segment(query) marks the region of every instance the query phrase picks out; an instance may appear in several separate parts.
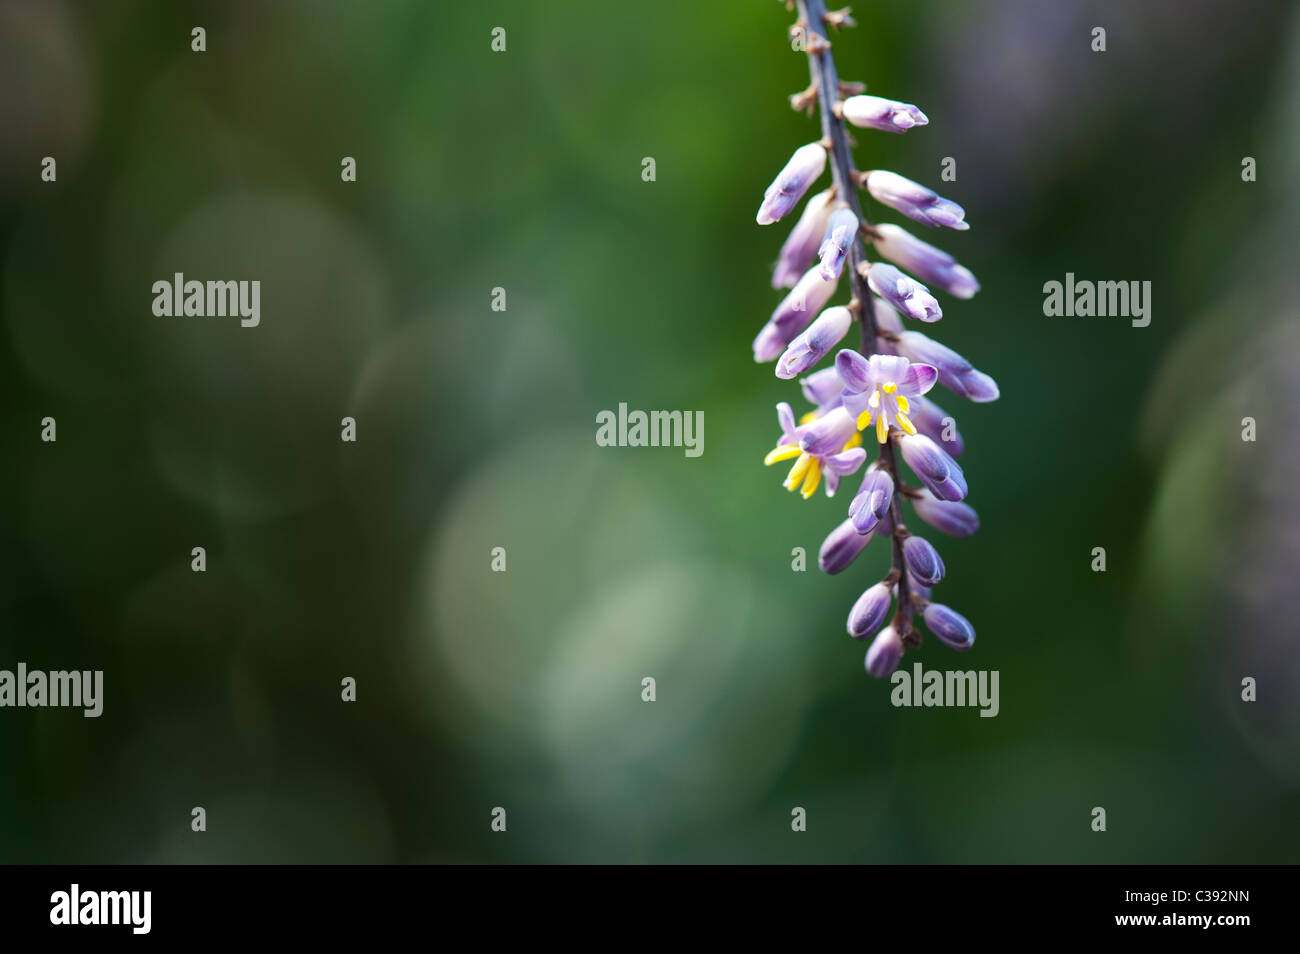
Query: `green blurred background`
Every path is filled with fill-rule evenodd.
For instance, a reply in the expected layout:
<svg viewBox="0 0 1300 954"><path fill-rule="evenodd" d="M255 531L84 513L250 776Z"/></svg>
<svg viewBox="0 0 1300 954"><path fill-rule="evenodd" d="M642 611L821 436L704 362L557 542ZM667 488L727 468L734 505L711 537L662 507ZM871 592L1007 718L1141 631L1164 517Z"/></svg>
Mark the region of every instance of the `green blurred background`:
<svg viewBox="0 0 1300 954"><path fill-rule="evenodd" d="M980 637L963 657L930 640L904 665L1000 670L1001 710L895 709L843 629L849 605L888 563L878 543L837 578L816 571L815 552L849 498L799 500L760 461L777 435L773 404L798 392L750 359L750 341L776 302L768 271L787 229L753 224L761 193L794 148L819 134L784 98L808 84L780 3L310 1L70 3L2 0L0 26L0 667L104 669L106 711L0 709L0 862L1295 862L1300 856L1300 664L1296 650L1300 412L1294 183L1300 180L1300 35L1293 4L1275 1L857 3L859 27L833 38L842 77L923 107L932 123L901 138L859 131L858 166L898 170L964 204L973 230L935 239L975 271L984 289L972 302L949 301L935 335L999 379L1002 400L978 407L939 397L960 422L980 534L938 543L949 571L937 595L972 619ZM150 284L173 274L262 280L262 325L153 317ZM1043 282L1077 277L1153 282L1153 323L1043 317ZM618 407L704 411L704 453L595 446L595 413ZM357 158L358 182L340 182L340 157ZM190 572L191 547L207 547L208 572ZM1240 701L1242 677L1259 679L1259 702ZM339 441L342 416L357 418L357 443ZM44 416L58 419L58 443L39 441ZM792 573L791 548L802 546L814 568ZM44 155L58 158L57 183L39 180ZM791 807L807 808L808 831L790 832ZM957 182L939 183L942 157L957 159ZM489 831L493 807L508 809L508 832ZM194 25L207 28L207 53L189 51ZM1258 159L1258 182L1241 181L1242 156ZM190 831L191 807L206 807L208 831ZM358 680L358 702L340 701L342 677ZM1090 831L1092 807L1106 807L1108 832ZM1090 572L1094 546L1107 548L1108 572ZM1258 420L1258 442L1239 439L1245 415ZM640 700L645 675L657 678L657 702ZM508 572L490 572L496 546L506 547ZM507 29L507 52L490 51L495 26ZM1089 50L1099 24L1109 49Z"/></svg>

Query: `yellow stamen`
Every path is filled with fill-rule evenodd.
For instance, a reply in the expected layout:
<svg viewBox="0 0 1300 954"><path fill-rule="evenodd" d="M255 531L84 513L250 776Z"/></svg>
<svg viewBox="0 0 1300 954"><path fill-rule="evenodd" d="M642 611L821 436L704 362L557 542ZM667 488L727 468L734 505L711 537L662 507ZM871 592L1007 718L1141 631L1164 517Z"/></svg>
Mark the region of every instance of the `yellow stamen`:
<svg viewBox="0 0 1300 954"><path fill-rule="evenodd" d="M897 385L892 382L884 384L882 390L887 394L894 394L897 389Z"/></svg>
<svg viewBox="0 0 1300 954"><path fill-rule="evenodd" d="M897 422L904 432L910 435L914 435L918 432L915 427L906 414L900 411L895 416Z"/></svg>
<svg viewBox="0 0 1300 954"><path fill-rule="evenodd" d="M904 413L910 413L910 404L907 398L902 395L898 395L895 399L898 410Z"/></svg>
<svg viewBox="0 0 1300 954"><path fill-rule="evenodd" d="M885 416L882 414L876 418L876 432L878 443L883 445L887 442L888 432L888 427L886 423Z"/></svg>
<svg viewBox="0 0 1300 954"><path fill-rule="evenodd" d="M801 495L805 500L810 498L816 490L820 483L822 472L822 467L820 461L814 460L810 467L802 488Z"/></svg>
<svg viewBox="0 0 1300 954"><path fill-rule="evenodd" d="M793 458L803 453L798 444L788 444L779 446L767 454L764 460L764 464L768 466L781 461Z"/></svg>
<svg viewBox="0 0 1300 954"><path fill-rule="evenodd" d="M880 399L879 390L872 392L871 396L868 403L871 408L878 408L880 405Z"/></svg>
<svg viewBox="0 0 1300 954"><path fill-rule="evenodd" d="M857 428L861 430L868 426L871 420L871 410L866 410L857 418Z"/></svg>
<svg viewBox="0 0 1300 954"><path fill-rule="evenodd" d="M806 424L818 418L818 411L814 409L805 413L797 420L800 425Z"/></svg>
<svg viewBox="0 0 1300 954"><path fill-rule="evenodd" d="M811 464L813 463L813 458L809 455L803 452L790 471L784 484L789 491L794 491L807 473Z"/></svg>
<svg viewBox="0 0 1300 954"><path fill-rule="evenodd" d="M842 450L847 450L856 447L861 446L862 441L859 433L855 432L845 444Z"/></svg>

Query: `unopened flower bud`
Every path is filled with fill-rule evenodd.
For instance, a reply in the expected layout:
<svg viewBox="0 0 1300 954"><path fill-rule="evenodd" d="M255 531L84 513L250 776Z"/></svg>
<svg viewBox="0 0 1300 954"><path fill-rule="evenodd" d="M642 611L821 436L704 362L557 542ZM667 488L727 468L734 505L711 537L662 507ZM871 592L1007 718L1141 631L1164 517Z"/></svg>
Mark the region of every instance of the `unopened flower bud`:
<svg viewBox="0 0 1300 954"><path fill-rule="evenodd" d="M797 149L766 191L765 196L755 219L761 225L771 224L789 213L811 185L823 173L826 163L826 151L819 143L811 143Z"/></svg>

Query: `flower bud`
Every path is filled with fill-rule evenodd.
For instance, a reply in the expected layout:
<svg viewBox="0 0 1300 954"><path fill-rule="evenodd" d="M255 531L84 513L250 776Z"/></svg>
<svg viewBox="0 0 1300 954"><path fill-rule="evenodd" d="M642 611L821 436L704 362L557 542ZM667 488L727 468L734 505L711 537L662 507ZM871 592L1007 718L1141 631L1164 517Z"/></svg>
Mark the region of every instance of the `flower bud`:
<svg viewBox="0 0 1300 954"><path fill-rule="evenodd" d="M913 280L893 266L882 263L873 264L868 273L868 283L871 289L891 306L910 318L924 322L934 322L942 319L942 311L937 301L925 286Z"/></svg>
<svg viewBox="0 0 1300 954"><path fill-rule="evenodd" d="M752 345L755 362L762 363L774 360L781 355L788 343L786 338L778 327L770 321L763 326Z"/></svg>
<svg viewBox="0 0 1300 954"><path fill-rule="evenodd" d="M928 397L917 397L911 399L910 417L918 432L929 437L956 459L964 450L964 442L954 419Z"/></svg>
<svg viewBox="0 0 1300 954"><path fill-rule="evenodd" d="M821 277L817 268L811 268L804 274L772 313L769 321L788 337L784 338L787 344L808 325L835 292L839 281L833 279L828 281Z"/></svg>
<svg viewBox="0 0 1300 954"><path fill-rule="evenodd" d="M864 591L853 606L849 614L847 625L848 632L854 639L864 639L867 635L876 630L883 624L892 604L892 596L891 587L883 583L878 583Z"/></svg>
<svg viewBox="0 0 1300 954"><path fill-rule="evenodd" d="M967 619L947 606L931 602L923 612L923 618L926 625L935 636L946 645L956 650L963 651L972 647L975 637L975 631Z"/></svg>
<svg viewBox="0 0 1300 954"><path fill-rule="evenodd" d="M988 375L977 370L972 370L961 377L960 382L964 392L964 396L976 403L985 403L997 400L1000 394L996 381Z"/></svg>
<svg viewBox="0 0 1300 954"><path fill-rule="evenodd" d="M889 473L881 467L868 472L864 478L860 490L851 503L849 510L850 517L856 529L860 532L867 532L876 528L880 521L890 509L894 491L894 483Z"/></svg>
<svg viewBox="0 0 1300 954"><path fill-rule="evenodd" d="M820 261L819 274L824 280L832 280L840 277L850 248L858 231L858 220L852 211L846 208L841 208L830 215L824 237L818 251Z"/></svg>
<svg viewBox="0 0 1300 954"><path fill-rule="evenodd" d="M903 436L898 443L904 460L917 476L940 500L963 500L968 491L963 472L955 460L929 437L919 434Z"/></svg>
<svg viewBox="0 0 1300 954"><path fill-rule="evenodd" d="M847 334L852 323L852 314L845 306L835 306L825 310L808 328L793 340L778 361L775 373L778 378L790 380L817 363Z"/></svg>
<svg viewBox="0 0 1300 954"><path fill-rule="evenodd" d="M922 585L933 586L942 580L945 570L944 565L936 549L928 541L918 536L913 535L906 538L903 543L903 556L908 572Z"/></svg>
<svg viewBox="0 0 1300 954"><path fill-rule="evenodd" d="M766 191L764 200L756 216L757 223L761 225L771 224L788 214L799 201L810 186L823 173L826 163L826 151L819 143L811 143L797 149L785 166Z"/></svg>
<svg viewBox="0 0 1300 954"><path fill-rule="evenodd" d="M939 287L957 298L969 299L978 291L980 286L972 273L961 265L949 254L915 237L896 225L883 224L874 227L875 237L874 244L880 255L926 282Z"/></svg>
<svg viewBox="0 0 1300 954"><path fill-rule="evenodd" d="M929 525L952 537L967 537L977 532L979 528L979 520L977 512L967 504L957 501L941 500L926 488L912 502L917 515Z"/></svg>
<svg viewBox="0 0 1300 954"><path fill-rule="evenodd" d="M825 232L831 208L832 190L828 189L809 198L802 214L780 250L778 261L774 269L772 284L774 288L791 287L798 281L814 257Z"/></svg>
<svg viewBox="0 0 1300 954"><path fill-rule="evenodd" d="M877 678L886 678L894 672L902 656L904 648L901 639L893 627L889 626L879 632L868 649L865 658L865 669L871 675Z"/></svg>
<svg viewBox="0 0 1300 954"><path fill-rule="evenodd" d="M828 574L836 574L847 568L870 542L874 533L859 534L849 520L845 520L832 531L823 542L819 552L819 567Z"/></svg>
<svg viewBox="0 0 1300 954"><path fill-rule="evenodd" d="M913 105L869 95L855 95L843 101L841 108L843 118L854 126L870 128L893 133L901 133L915 126L928 125L928 119L923 112Z"/></svg>
<svg viewBox="0 0 1300 954"><path fill-rule="evenodd" d="M970 226L964 222L964 210L957 204L941 197L929 189L911 180L892 172L879 170L867 174L866 189L877 201L919 222L931 227L944 226L958 230L967 230Z"/></svg>

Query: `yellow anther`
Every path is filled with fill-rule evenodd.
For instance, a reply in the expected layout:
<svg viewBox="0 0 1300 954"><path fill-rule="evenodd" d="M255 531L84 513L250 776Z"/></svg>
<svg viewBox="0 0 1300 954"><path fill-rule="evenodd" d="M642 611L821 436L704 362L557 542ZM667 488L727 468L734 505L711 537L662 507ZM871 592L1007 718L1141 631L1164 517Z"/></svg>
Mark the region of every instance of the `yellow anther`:
<svg viewBox="0 0 1300 954"><path fill-rule="evenodd" d="M914 435L918 432L915 427L906 414L900 411L895 416L897 422L904 432L910 435Z"/></svg>
<svg viewBox="0 0 1300 954"><path fill-rule="evenodd" d="M882 390L887 394L894 394L897 389L897 385L892 382L884 384Z"/></svg>
<svg viewBox="0 0 1300 954"><path fill-rule="evenodd" d="M820 462L813 460L803 484L801 495L805 500L810 498L816 490L821 481L822 467Z"/></svg>
<svg viewBox="0 0 1300 954"><path fill-rule="evenodd" d="M910 413L910 404L907 398L902 395L898 395L895 399L898 410L903 413Z"/></svg>
<svg viewBox="0 0 1300 954"><path fill-rule="evenodd" d="M798 420L798 424L803 425L817 419L818 415L818 411L815 409L804 413Z"/></svg>
<svg viewBox="0 0 1300 954"><path fill-rule="evenodd" d="M880 395L878 390L872 392L868 403L871 408L878 408L880 405Z"/></svg>
<svg viewBox="0 0 1300 954"><path fill-rule="evenodd" d="M804 478L813 462L813 457L803 452L790 471L784 484L788 490L793 491L797 488L799 484Z"/></svg>
<svg viewBox="0 0 1300 954"><path fill-rule="evenodd" d="M856 447L861 446L862 441L859 433L855 432L845 444L842 450L847 450Z"/></svg>
<svg viewBox="0 0 1300 954"><path fill-rule="evenodd" d="M769 466L775 463L793 458L801 454L802 451L798 444L788 444L779 446L767 454L764 460L765 465Z"/></svg>
<svg viewBox="0 0 1300 954"><path fill-rule="evenodd" d="M871 420L871 410L866 410L857 418L857 428L861 430L868 426Z"/></svg>
<svg viewBox="0 0 1300 954"><path fill-rule="evenodd" d="M878 443L883 444L887 443L888 433L888 427L883 413L876 418L876 432Z"/></svg>

